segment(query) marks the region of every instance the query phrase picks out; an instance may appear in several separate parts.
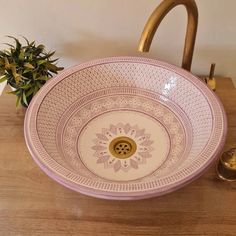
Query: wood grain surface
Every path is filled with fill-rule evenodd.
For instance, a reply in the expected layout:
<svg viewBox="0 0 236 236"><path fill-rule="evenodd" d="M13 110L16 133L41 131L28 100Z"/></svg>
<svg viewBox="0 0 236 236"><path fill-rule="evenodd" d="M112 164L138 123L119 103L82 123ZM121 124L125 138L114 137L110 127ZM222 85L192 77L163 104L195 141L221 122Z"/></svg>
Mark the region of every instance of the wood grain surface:
<svg viewBox="0 0 236 236"><path fill-rule="evenodd" d="M40 235L51 236L91 235L95 236L106 235L110 236L117 235L137 236L142 235L187 235L217 235L221 236L228 235L236 236L236 184L230 184L217 179L213 167L197 180L185 187L173 193L157 198L135 201L117 201L101 200L85 196L67 189L54 181L44 174L31 158L24 141L23 128L24 115L22 111L15 108L15 97L4 93L0 98L0 236L36 236ZM227 112L229 129L225 150L236 145L236 91L229 78L217 78L217 93L221 99Z"/></svg>

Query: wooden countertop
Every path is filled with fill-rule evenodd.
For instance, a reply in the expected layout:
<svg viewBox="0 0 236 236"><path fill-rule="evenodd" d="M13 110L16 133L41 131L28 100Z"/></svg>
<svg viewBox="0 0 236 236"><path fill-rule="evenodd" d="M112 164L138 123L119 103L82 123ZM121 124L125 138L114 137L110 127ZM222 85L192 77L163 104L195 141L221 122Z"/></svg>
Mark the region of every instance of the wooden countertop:
<svg viewBox="0 0 236 236"><path fill-rule="evenodd" d="M236 184L230 184L216 179L214 168L209 169L203 176L189 185L173 193L158 198L136 201L114 201L95 199L69 190L52 180L44 174L31 158L24 141L23 132L23 124L24 116L22 112L15 109L15 96L3 94L0 98L0 236L36 236L40 235L51 236L90 235L94 236L105 235L146 235L163 235L220 235L236 235ZM221 99L227 112L229 129L225 150L236 145L236 91L229 78L217 78L217 93Z"/></svg>

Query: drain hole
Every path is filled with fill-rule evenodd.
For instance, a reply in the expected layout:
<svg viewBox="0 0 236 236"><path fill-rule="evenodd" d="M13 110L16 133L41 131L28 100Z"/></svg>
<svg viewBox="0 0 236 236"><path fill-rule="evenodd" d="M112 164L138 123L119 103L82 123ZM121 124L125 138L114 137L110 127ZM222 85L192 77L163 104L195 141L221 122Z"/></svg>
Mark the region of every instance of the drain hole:
<svg viewBox="0 0 236 236"><path fill-rule="evenodd" d="M131 138L122 136L120 137L118 137L111 141L110 146L109 144L109 149L113 156L118 158L123 159L127 158L131 156L135 153L136 149L136 144Z"/></svg>

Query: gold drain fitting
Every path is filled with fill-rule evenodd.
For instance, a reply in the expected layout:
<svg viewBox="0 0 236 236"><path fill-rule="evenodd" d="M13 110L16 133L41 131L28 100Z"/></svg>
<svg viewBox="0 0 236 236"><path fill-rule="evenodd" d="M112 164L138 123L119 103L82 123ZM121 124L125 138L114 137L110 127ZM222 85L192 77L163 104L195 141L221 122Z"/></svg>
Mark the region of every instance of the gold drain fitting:
<svg viewBox="0 0 236 236"><path fill-rule="evenodd" d="M109 151L110 149L111 154L117 158L121 159L125 159L133 155L135 152L137 148L137 146L135 142L131 138L124 136L120 136L122 137L118 137L112 140L109 146Z"/></svg>

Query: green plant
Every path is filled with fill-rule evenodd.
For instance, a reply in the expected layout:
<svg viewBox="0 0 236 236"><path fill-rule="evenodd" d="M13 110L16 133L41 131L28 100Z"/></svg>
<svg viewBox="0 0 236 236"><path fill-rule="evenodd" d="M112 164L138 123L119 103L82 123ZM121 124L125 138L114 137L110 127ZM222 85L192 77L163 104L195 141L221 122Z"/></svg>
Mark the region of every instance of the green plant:
<svg viewBox="0 0 236 236"><path fill-rule="evenodd" d="M22 45L19 40L11 36L7 36L15 41L15 45L7 44L10 48L9 49L0 51L0 82L6 81L10 86L14 88L14 91L8 92L17 96L16 107L20 104L27 107L33 97L37 92L46 82L49 79L53 76L53 73L57 74L59 70L63 70L63 67L57 67L54 63L59 59L51 59L55 52L45 52L45 46L41 44L36 46L35 41L30 42L24 37L27 45Z"/></svg>

